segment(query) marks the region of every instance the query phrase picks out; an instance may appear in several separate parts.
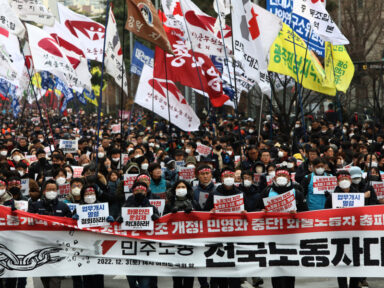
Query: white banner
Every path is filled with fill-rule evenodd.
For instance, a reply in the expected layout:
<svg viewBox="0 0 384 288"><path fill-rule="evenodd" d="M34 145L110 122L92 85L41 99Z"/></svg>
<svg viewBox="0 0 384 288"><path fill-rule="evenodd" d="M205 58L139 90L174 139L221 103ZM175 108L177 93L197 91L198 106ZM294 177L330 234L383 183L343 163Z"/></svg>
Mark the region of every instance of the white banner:
<svg viewBox="0 0 384 288"><path fill-rule="evenodd" d="M153 214L153 210L152 206L147 208L122 208L122 214L123 222L121 226L122 231L123 230L153 230L154 228L154 223L152 219L151 218Z"/></svg>
<svg viewBox="0 0 384 288"><path fill-rule="evenodd" d="M244 204L243 193L231 196L224 196L214 195L214 206L215 212L220 213L238 213L244 211Z"/></svg>
<svg viewBox="0 0 384 288"><path fill-rule="evenodd" d="M4 28L20 38L23 38L25 33L25 29L22 23L11 7L8 2L8 0L0 0L0 5L1 9L0 14L0 19L4 19L0 22L0 27Z"/></svg>
<svg viewBox="0 0 384 288"><path fill-rule="evenodd" d="M313 178L313 193L316 194L324 194L326 190L327 191L331 193L332 193L337 186L337 177L335 176L318 176L314 175Z"/></svg>
<svg viewBox="0 0 384 288"><path fill-rule="evenodd" d="M70 140L60 139L59 144L59 148L63 150L64 153L71 153L73 154L78 152L78 141L76 140Z"/></svg>
<svg viewBox="0 0 384 288"><path fill-rule="evenodd" d="M118 224L102 228L89 228L80 231L73 219L30 214L22 211L11 212L10 208L0 206L0 274L2 278L104 274L111 275L218 277L274 277L283 276L308 277L384 277L379 272L383 264L384 242L384 206L375 206L346 209L331 209L298 213L294 215L286 214L251 213L243 214L225 214L200 212L167 214L154 223L154 231L122 231Z"/></svg>
<svg viewBox="0 0 384 288"><path fill-rule="evenodd" d="M78 205L76 212L79 217L78 222L78 227L81 228L98 227L103 226L107 226L110 224L107 222L107 218L109 215L109 204L107 203L96 203L94 204Z"/></svg>
<svg viewBox="0 0 384 288"><path fill-rule="evenodd" d="M200 121L194 110L189 105L177 87L172 81L160 79L153 79L153 68L146 65L144 66L135 98L135 103L157 114L163 118L170 121L174 125L185 131L197 131L200 125ZM169 114L170 112L170 120L169 118Z"/></svg>
<svg viewBox="0 0 384 288"><path fill-rule="evenodd" d="M363 207L365 198L364 197L364 193L333 193L332 196L332 208L344 208L359 207Z"/></svg>
<svg viewBox="0 0 384 288"><path fill-rule="evenodd" d="M285 193L279 195L266 198L263 199L265 210L269 212L285 212L296 211L296 202L294 193L292 190Z"/></svg>

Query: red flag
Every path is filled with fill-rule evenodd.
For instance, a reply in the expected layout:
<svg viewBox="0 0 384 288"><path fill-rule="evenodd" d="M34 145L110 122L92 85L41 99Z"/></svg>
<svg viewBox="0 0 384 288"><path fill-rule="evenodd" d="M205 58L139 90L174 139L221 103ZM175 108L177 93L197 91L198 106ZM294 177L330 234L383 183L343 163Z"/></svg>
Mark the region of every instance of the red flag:
<svg viewBox="0 0 384 288"><path fill-rule="evenodd" d="M223 94L222 85L222 80L219 71L217 70L209 57L201 53L195 51L189 50L184 40L176 36L178 31L170 28L165 27L174 53L174 55L168 54L156 46L154 77L162 79L168 79L186 86L201 90L208 94L211 102L214 107L221 107L229 98L227 95Z"/></svg>

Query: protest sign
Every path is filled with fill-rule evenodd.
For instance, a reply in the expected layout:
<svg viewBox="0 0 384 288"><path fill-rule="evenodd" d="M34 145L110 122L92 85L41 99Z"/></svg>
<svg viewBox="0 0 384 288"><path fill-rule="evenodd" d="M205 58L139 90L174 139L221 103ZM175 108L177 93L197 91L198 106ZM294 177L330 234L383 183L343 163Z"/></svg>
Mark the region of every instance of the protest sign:
<svg viewBox="0 0 384 288"><path fill-rule="evenodd" d="M208 192L204 192L200 191L199 196L199 204L202 209L204 207L209 195L209 193Z"/></svg>
<svg viewBox="0 0 384 288"><path fill-rule="evenodd" d="M21 181L21 193L23 196L27 196L28 198L29 194L29 178L22 178Z"/></svg>
<svg viewBox="0 0 384 288"><path fill-rule="evenodd" d="M238 213L244 211L244 204L243 193L231 196L222 196L214 195L214 208L217 213Z"/></svg>
<svg viewBox="0 0 384 288"><path fill-rule="evenodd" d="M184 167L185 165L185 164L184 160L180 161L175 161L175 165L177 170L179 171L179 169Z"/></svg>
<svg viewBox="0 0 384 288"><path fill-rule="evenodd" d="M28 201L22 200L18 200L20 201L15 200L14 203L15 201L15 207L18 211L19 210L26 212L28 211Z"/></svg>
<svg viewBox="0 0 384 288"><path fill-rule="evenodd" d="M275 196L264 198L263 199L264 204L266 212L285 212L296 211L296 202L294 193L292 190L285 193Z"/></svg>
<svg viewBox="0 0 384 288"><path fill-rule="evenodd" d="M25 157L27 161L31 164L38 161L37 157L35 156L37 155L26 155Z"/></svg>
<svg viewBox="0 0 384 288"><path fill-rule="evenodd" d="M146 208L122 208L122 212L123 222L121 226L122 231L123 230L153 230L154 228L154 221L150 218L153 214L153 209L152 207L148 207Z"/></svg>
<svg viewBox="0 0 384 288"><path fill-rule="evenodd" d="M79 219L77 223L80 228L96 227L105 226L109 225L109 224L106 219L109 215L109 204L107 203L95 203L97 204L92 204L80 205L77 210L77 213L79 217Z"/></svg>
<svg viewBox="0 0 384 288"><path fill-rule="evenodd" d="M73 170L73 178L77 178L82 177L82 172L84 167L80 166L71 166Z"/></svg>
<svg viewBox="0 0 384 288"><path fill-rule="evenodd" d="M241 156L239 155L235 155L234 157L235 167L237 167L241 160Z"/></svg>
<svg viewBox="0 0 384 288"><path fill-rule="evenodd" d="M332 193L337 186L337 177L335 176L318 176L314 175L313 178L313 193L316 194L324 194L326 190L327 191L331 193Z"/></svg>
<svg viewBox="0 0 384 288"><path fill-rule="evenodd" d="M124 191L125 193L130 192L130 190L132 186L138 175L139 174L124 174Z"/></svg>
<svg viewBox="0 0 384 288"><path fill-rule="evenodd" d="M119 124L114 124L112 125L111 126L112 134L116 134L121 133L121 125Z"/></svg>
<svg viewBox="0 0 384 288"><path fill-rule="evenodd" d="M206 156L210 155L212 149L211 148L211 147L201 144L197 144L197 149L196 147L197 152L201 155Z"/></svg>
<svg viewBox="0 0 384 288"><path fill-rule="evenodd" d="M122 153L122 159L123 165L126 165L128 163L129 159L129 155L125 153Z"/></svg>
<svg viewBox="0 0 384 288"><path fill-rule="evenodd" d="M298 213L294 215L257 212L242 214L227 214L198 212L169 214L155 221L153 231L121 231L119 222L107 227L79 228L71 218L40 215L19 211L12 211L10 207L0 206L0 242L5 252L0 259L2 278L33 277L59 277L69 275L127 275L156 276L201 277L272 277L286 276L299 277L341 277L379 277L383 262L379 256L384 254L384 205L344 209L328 209ZM312 248L321 247L322 255L318 255L318 250ZM30 258L30 262L25 262L26 257ZM47 256L41 258L41 253ZM253 258L256 253L257 259Z"/></svg>
<svg viewBox="0 0 384 288"><path fill-rule="evenodd" d="M187 181L195 179L195 168L193 167L190 168L186 167L181 167L178 172L179 176L179 179L183 180L187 180Z"/></svg>
<svg viewBox="0 0 384 288"><path fill-rule="evenodd" d="M73 154L78 152L78 141L76 140L68 140L60 139L59 144L59 148L63 150L65 154L66 153L71 153Z"/></svg>
<svg viewBox="0 0 384 288"><path fill-rule="evenodd" d="M374 181L372 181L371 184L375 191L376 195L378 199L383 199L384 197L384 182Z"/></svg>
<svg viewBox="0 0 384 288"><path fill-rule="evenodd" d="M160 215L163 215L164 210L165 206L165 199L152 199L148 201L151 203L150 204L154 206L158 209Z"/></svg>
<svg viewBox="0 0 384 288"><path fill-rule="evenodd" d="M332 196L332 208L342 208L359 207L363 207L364 205L364 193L333 193Z"/></svg>
<svg viewBox="0 0 384 288"><path fill-rule="evenodd" d="M129 119L130 115L130 111L120 110L119 111L119 119L121 116L123 120Z"/></svg>
<svg viewBox="0 0 384 288"><path fill-rule="evenodd" d="M274 176L270 176L268 175L266 176L267 186L270 186L272 184Z"/></svg>
<svg viewBox="0 0 384 288"><path fill-rule="evenodd" d="M69 208L73 214L74 212L75 211L77 212L79 204L71 203L66 203Z"/></svg>
<svg viewBox="0 0 384 288"><path fill-rule="evenodd" d="M71 188L69 183L65 183L67 184L59 185L59 191L58 198L59 200L63 200L70 194Z"/></svg>

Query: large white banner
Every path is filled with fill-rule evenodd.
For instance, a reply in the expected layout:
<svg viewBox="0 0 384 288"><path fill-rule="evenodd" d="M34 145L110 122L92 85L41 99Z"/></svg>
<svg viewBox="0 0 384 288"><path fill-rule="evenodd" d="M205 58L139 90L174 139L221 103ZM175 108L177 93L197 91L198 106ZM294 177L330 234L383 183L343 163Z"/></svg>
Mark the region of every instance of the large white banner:
<svg viewBox="0 0 384 288"><path fill-rule="evenodd" d="M163 118L170 121L174 125L185 131L197 131L200 125L200 121L194 110L189 105L177 87L172 81L163 79L153 79L153 68L146 65L144 66L135 98L135 103L157 114ZM169 106L168 103L168 98L169 100Z"/></svg>
<svg viewBox="0 0 384 288"><path fill-rule="evenodd" d="M262 277L287 276L310 277L384 277L382 271L384 263L384 206L338 209L333 209L293 214L285 213L221 213L193 212L189 214L182 212L169 214L154 222L154 231L122 231L119 224L101 228L86 228L79 230L74 219L36 215L20 211L12 212L9 207L0 206L0 278L99 274L112 275L133 275L225 277L244 277L257 275Z"/></svg>

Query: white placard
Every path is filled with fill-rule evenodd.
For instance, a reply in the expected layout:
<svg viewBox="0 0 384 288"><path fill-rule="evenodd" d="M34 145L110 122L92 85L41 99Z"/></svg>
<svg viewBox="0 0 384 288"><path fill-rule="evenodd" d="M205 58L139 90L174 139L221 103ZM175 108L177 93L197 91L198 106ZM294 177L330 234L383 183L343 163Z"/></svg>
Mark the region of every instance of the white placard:
<svg viewBox="0 0 384 288"><path fill-rule="evenodd" d="M148 207L146 208L122 208L122 212L123 222L121 225L121 229L124 230L153 230L154 226L154 222L151 217L152 217L153 213L153 209L152 207Z"/></svg>
<svg viewBox="0 0 384 288"><path fill-rule="evenodd" d="M208 192L204 192L200 191L199 194L199 204L202 209L204 207L209 195L209 193Z"/></svg>
<svg viewBox="0 0 384 288"><path fill-rule="evenodd" d="M134 182L136 179L138 175L139 174L124 174L124 192L126 193L130 192L131 187L133 186Z"/></svg>
<svg viewBox="0 0 384 288"><path fill-rule="evenodd" d="M314 175L313 178L313 193L316 194L324 194L326 190L327 191L331 193L332 193L337 186L337 177L335 176L318 176Z"/></svg>
<svg viewBox="0 0 384 288"><path fill-rule="evenodd" d="M153 199L149 200L150 204L154 206L158 209L159 214L162 216L164 211L165 205L165 199Z"/></svg>
<svg viewBox="0 0 384 288"><path fill-rule="evenodd" d="M179 179L186 180L188 181L191 180L195 179L195 167L187 168L189 167L181 167L178 172L179 176Z"/></svg>
<svg viewBox="0 0 384 288"><path fill-rule="evenodd" d="M19 210L26 212L28 211L28 201L22 200L18 200L20 201L15 200L14 203L15 203L15 207L18 211Z"/></svg>
<svg viewBox="0 0 384 288"><path fill-rule="evenodd" d="M24 196L29 196L29 178L22 178L21 181L21 194Z"/></svg>
<svg viewBox="0 0 384 288"><path fill-rule="evenodd" d="M78 152L78 140L70 140L60 139L59 144L59 148L63 150L64 153L71 153L73 154Z"/></svg>
<svg viewBox="0 0 384 288"><path fill-rule="evenodd" d="M231 196L224 196L214 195L214 207L216 212L219 213L238 213L244 211L244 204L243 193Z"/></svg>
<svg viewBox="0 0 384 288"><path fill-rule="evenodd" d="M294 193L292 190L285 193L275 196L264 198L263 199L265 210L269 212L285 212L296 211L296 202Z"/></svg>
<svg viewBox="0 0 384 288"><path fill-rule="evenodd" d="M106 219L109 215L109 207L108 203L98 203L94 204L80 205L77 210L77 215L79 216L78 225L81 228L96 227L105 226L109 225L109 224Z"/></svg>
<svg viewBox="0 0 384 288"><path fill-rule="evenodd" d="M333 193L332 196L332 208L344 208L359 207L363 207L364 205L364 193Z"/></svg>

